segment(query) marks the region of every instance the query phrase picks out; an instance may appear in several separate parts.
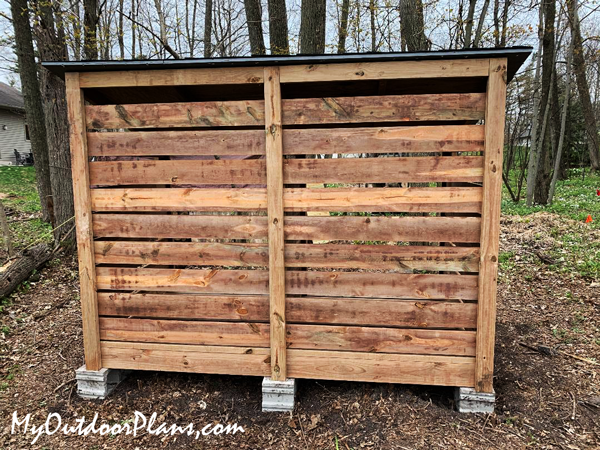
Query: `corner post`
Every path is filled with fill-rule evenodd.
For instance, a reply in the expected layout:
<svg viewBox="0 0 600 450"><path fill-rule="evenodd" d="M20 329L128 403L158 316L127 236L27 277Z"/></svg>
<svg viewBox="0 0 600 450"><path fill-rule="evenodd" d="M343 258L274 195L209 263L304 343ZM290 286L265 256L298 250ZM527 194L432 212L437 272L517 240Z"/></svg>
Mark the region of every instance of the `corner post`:
<svg viewBox="0 0 600 450"><path fill-rule="evenodd" d="M485 135L482 212L481 218L480 260L478 287L478 306L476 340L475 383L475 391L479 393L493 393L493 378L496 308L497 282L502 174L507 71L507 58L490 59L485 118Z"/></svg>
<svg viewBox="0 0 600 450"><path fill-rule="evenodd" d="M86 132L85 106L83 92L80 87L79 73L67 72L65 76L67 105L70 128L70 147L72 162L72 170L74 197L76 232L79 267L81 305L83 324L83 334L85 358L85 366L88 371L99 371L102 366L101 358L99 324L96 285L95 261L93 249L93 237L88 155Z"/></svg>

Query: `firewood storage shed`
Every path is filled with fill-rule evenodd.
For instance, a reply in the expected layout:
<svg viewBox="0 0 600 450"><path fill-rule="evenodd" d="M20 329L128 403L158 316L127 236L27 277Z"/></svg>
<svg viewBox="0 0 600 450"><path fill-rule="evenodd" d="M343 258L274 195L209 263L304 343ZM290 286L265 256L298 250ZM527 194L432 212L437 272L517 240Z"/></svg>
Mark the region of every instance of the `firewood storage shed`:
<svg viewBox="0 0 600 450"><path fill-rule="evenodd" d="M507 49L353 55L289 56L196 60L44 63L45 67L65 79L70 122L86 372L126 369L264 376L272 389L262 391L285 397L286 380L303 378L455 386L474 396L492 394L496 296L506 85L532 49L520 47Z"/></svg>

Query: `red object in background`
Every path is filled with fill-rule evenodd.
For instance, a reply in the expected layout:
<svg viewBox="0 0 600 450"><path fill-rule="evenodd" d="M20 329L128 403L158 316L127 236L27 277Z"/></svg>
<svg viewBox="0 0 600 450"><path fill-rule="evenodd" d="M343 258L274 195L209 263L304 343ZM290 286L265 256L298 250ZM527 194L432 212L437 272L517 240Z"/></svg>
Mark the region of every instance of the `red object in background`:
<svg viewBox="0 0 600 450"><path fill-rule="evenodd" d="M600 196L600 189L597 189L597 196Z"/></svg>
<svg viewBox="0 0 600 450"><path fill-rule="evenodd" d="M588 215L586 219L585 223L591 223L593 220L591 215Z"/></svg>

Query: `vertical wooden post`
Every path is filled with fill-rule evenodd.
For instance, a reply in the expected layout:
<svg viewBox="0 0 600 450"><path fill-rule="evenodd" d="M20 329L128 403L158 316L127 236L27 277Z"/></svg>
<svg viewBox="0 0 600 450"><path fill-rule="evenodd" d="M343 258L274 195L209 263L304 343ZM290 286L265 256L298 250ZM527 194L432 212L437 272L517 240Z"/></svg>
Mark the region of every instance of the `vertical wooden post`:
<svg viewBox="0 0 600 450"><path fill-rule="evenodd" d="M265 116L267 185L269 256L270 333L271 361L271 378L275 381L283 381L287 378L286 359L285 283L284 244L283 173L283 152L281 98L280 75L278 67L264 67Z"/></svg>
<svg viewBox="0 0 600 450"><path fill-rule="evenodd" d="M480 262L478 293L478 310L476 340L475 389L479 392L493 392L493 377L496 309L497 277L502 179L505 110L507 75L507 60L503 58L490 60L485 117L485 143L482 217L481 221Z"/></svg>
<svg viewBox="0 0 600 450"><path fill-rule="evenodd" d="M67 106L70 128L70 147L72 163L76 232L79 265L81 305L83 324L83 334L86 370L98 370L102 368L101 361L99 325L96 286L95 258L94 260L91 202L88 163L89 163L86 133L85 104L82 91L80 87L79 73L65 73Z"/></svg>

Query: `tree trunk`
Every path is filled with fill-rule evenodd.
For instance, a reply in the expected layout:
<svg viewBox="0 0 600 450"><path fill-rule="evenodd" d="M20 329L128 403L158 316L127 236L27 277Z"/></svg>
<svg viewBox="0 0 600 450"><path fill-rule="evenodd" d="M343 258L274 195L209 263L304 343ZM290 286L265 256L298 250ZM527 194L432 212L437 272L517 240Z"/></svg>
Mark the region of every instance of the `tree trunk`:
<svg viewBox="0 0 600 450"><path fill-rule="evenodd" d="M467 18L465 22L464 46L464 48L470 48L471 44L472 32L474 20L474 16L477 0L469 0L469 8Z"/></svg>
<svg viewBox="0 0 600 450"><path fill-rule="evenodd" d="M489 5L490 0L485 0L483 5L478 24L472 46L475 48L478 48L481 40L483 30L483 26Z"/></svg>
<svg viewBox="0 0 600 450"><path fill-rule="evenodd" d="M4 270L0 276L0 297L6 297L24 281L28 279L32 272L40 267L47 262L51 255L51 251L46 244L39 244L25 251L22 256L14 261Z"/></svg>
<svg viewBox="0 0 600 450"><path fill-rule="evenodd" d="M262 9L260 0L244 0L247 22L250 42L251 52L252 55L265 55L266 51L264 41L262 25Z"/></svg>
<svg viewBox="0 0 600 450"><path fill-rule="evenodd" d="M98 19L98 4L97 0L84 0L84 59L89 60L97 60L98 58L97 33Z"/></svg>
<svg viewBox="0 0 600 450"><path fill-rule="evenodd" d="M205 10L204 33L204 58L208 58L212 57L212 26L213 4L213 0L206 0Z"/></svg>
<svg viewBox="0 0 600 450"><path fill-rule="evenodd" d="M342 0L341 14L338 35L338 40L337 53L342 54L346 53L346 41L348 33L348 20L350 5L350 0Z"/></svg>
<svg viewBox="0 0 600 450"><path fill-rule="evenodd" d="M377 50L376 34L377 32L376 24L375 20L377 7L376 4L376 0L369 0L370 19L371 35L371 52L375 53Z"/></svg>
<svg viewBox="0 0 600 450"><path fill-rule="evenodd" d="M11 0L11 9L15 38L15 48L18 59L19 70L28 124L30 132L31 146L34 157L38 192L40 197L42 216L44 221L53 223L53 219L50 177L48 155L48 149L46 139L46 130L39 84L37 76L37 68L34 56L33 42L26 0Z"/></svg>
<svg viewBox="0 0 600 450"><path fill-rule="evenodd" d="M588 147L592 171L596 171L600 170L599 142L597 125L591 100L589 87L587 79L583 45L578 14L578 9L577 0L567 0L567 4L571 33L573 37L573 62L576 78L576 82L582 107L585 123Z"/></svg>
<svg viewBox="0 0 600 450"><path fill-rule="evenodd" d="M68 119L65 86L63 81L50 73L45 69L41 69L40 83L43 100L47 139L50 177L52 193L54 220L54 238L56 242L65 241L74 242L74 233L71 226L61 225L71 220L74 215L74 206L72 182ZM67 61L68 57L64 41L58 36L55 24L54 12L47 2L40 2L38 8L39 24L36 28L37 45L40 56L43 60L54 61Z"/></svg>
<svg viewBox="0 0 600 450"><path fill-rule="evenodd" d="M325 49L326 4L326 0L302 0L301 13L300 42L300 54L323 54Z"/></svg>
<svg viewBox="0 0 600 450"><path fill-rule="evenodd" d="M270 51L272 55L285 55L289 54L288 28L286 7L285 0L268 0L269 25L270 47Z"/></svg>
<svg viewBox="0 0 600 450"><path fill-rule="evenodd" d="M400 13L401 37L403 46L410 52L429 50L429 42L424 32L424 20L422 0L400 0Z"/></svg>

